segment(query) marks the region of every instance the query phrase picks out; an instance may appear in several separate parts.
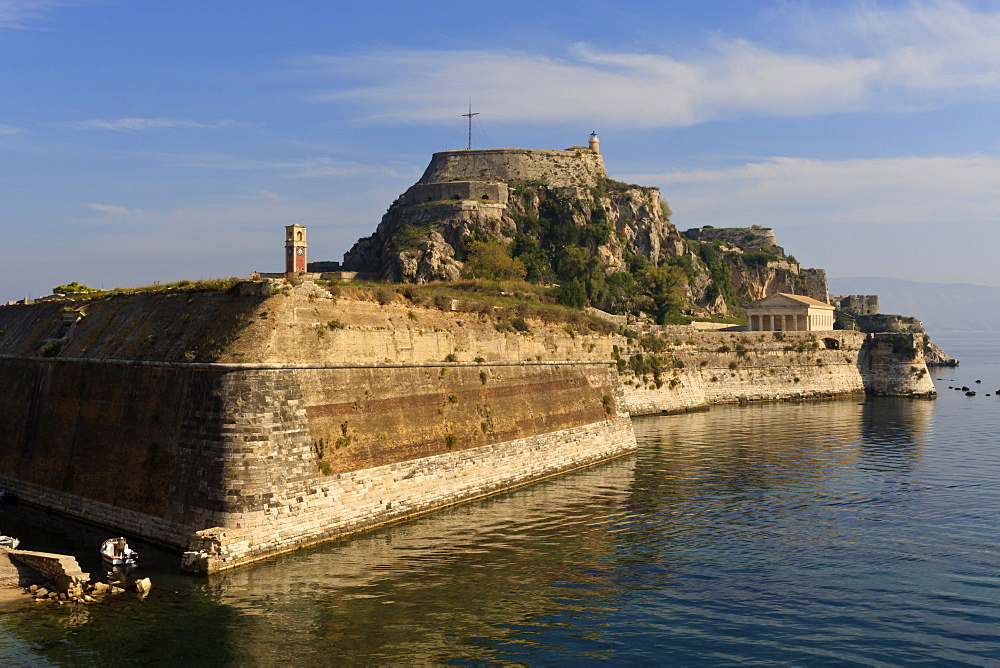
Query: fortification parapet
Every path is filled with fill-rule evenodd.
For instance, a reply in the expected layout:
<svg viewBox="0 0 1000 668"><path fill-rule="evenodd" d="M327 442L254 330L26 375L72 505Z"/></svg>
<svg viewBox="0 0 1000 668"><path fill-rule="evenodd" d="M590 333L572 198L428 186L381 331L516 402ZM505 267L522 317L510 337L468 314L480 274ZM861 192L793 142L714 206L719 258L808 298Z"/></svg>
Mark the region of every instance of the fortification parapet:
<svg viewBox="0 0 1000 668"><path fill-rule="evenodd" d="M418 183L434 183L456 181L513 181L542 180L552 187L572 186L585 187L596 186L600 180L609 178L600 153L580 147L569 150L510 149L482 149L436 152Z"/></svg>
<svg viewBox="0 0 1000 668"><path fill-rule="evenodd" d="M878 295L846 295L838 298L841 308L851 311L856 314L861 315L870 315L879 313L879 299Z"/></svg>
<svg viewBox="0 0 1000 668"><path fill-rule="evenodd" d="M478 181L456 181L429 183L418 183L410 187L399 199L399 203L405 205L414 205L437 201L454 200L474 200L507 204L509 197L507 183L491 181Z"/></svg>

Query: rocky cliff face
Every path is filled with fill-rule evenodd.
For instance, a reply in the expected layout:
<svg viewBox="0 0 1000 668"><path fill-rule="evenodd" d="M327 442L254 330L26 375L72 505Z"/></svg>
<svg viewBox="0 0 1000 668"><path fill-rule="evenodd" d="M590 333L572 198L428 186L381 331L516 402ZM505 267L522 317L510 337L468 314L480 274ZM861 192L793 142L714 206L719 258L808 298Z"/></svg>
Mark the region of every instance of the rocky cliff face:
<svg viewBox="0 0 1000 668"><path fill-rule="evenodd" d="M554 188L540 182L521 182L508 185L506 202L477 199L440 200L415 204L393 203L373 235L360 240L345 256L344 269L361 272L375 279L421 283L433 280L458 280L469 241L490 238L506 244L513 243L520 232L537 238L540 231L533 229L540 224L548 228L555 224L577 228L586 248L599 258L608 273L628 270L628 255L639 255L654 263L691 253L687 246L665 214L658 189L605 182L599 187L565 186ZM400 200L413 199L405 195Z"/></svg>
<svg viewBox="0 0 1000 668"><path fill-rule="evenodd" d="M734 292L743 299L750 301L760 299L778 292L807 296L828 303L828 295L825 269L800 269L795 265L777 262L762 266L748 266L738 261L738 256L731 256L728 262L730 269L730 276Z"/></svg>

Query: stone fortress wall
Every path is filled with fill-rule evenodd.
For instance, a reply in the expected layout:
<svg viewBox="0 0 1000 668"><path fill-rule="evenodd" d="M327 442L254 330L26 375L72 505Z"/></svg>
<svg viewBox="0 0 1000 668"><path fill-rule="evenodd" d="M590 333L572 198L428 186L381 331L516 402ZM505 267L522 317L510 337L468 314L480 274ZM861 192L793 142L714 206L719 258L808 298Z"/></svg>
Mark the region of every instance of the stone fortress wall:
<svg viewBox="0 0 1000 668"><path fill-rule="evenodd" d="M847 295L835 298L842 308L849 310L860 315L873 315L879 313L879 295Z"/></svg>
<svg viewBox="0 0 1000 668"><path fill-rule="evenodd" d="M923 359L923 335L873 334L840 330L824 332L699 332L693 335L690 328L670 327L659 336L667 343L667 350L652 353L634 339L615 338L627 408L632 416L684 411L717 404L818 398L851 395L931 397L936 393ZM661 369L658 383L653 373L633 374L631 362L636 355L655 356Z"/></svg>
<svg viewBox="0 0 1000 668"><path fill-rule="evenodd" d="M701 241L711 241L718 242L748 251L763 250L771 250L779 247L772 229L758 226L743 228L736 227L728 228L719 228L707 226L705 227L688 229L682 233L690 239Z"/></svg>
<svg viewBox="0 0 1000 668"><path fill-rule="evenodd" d="M412 186L399 198L398 203L405 205L416 205L431 202L454 200L477 200L495 202L507 204L509 196L509 189L506 183L489 181L452 181L441 183L418 183Z"/></svg>
<svg viewBox="0 0 1000 668"><path fill-rule="evenodd" d="M474 180L507 182L540 180L552 187L593 187L608 176L602 157L598 152L581 147L565 150L516 149L480 149L438 152L433 154L431 161L418 183L422 184Z"/></svg>
<svg viewBox="0 0 1000 668"><path fill-rule="evenodd" d="M244 285L234 292L122 296L87 304L58 351L48 344L63 328L63 308L56 303L0 308L0 372L9 385L0 398L0 484L31 503L185 552L188 569L208 573L519 485L631 451L636 447L629 415L689 409L714 403L858 393L928 394L915 334L895 334L881 341L850 331L817 338L810 333L702 333L686 328L660 335L672 348L658 353L667 369L658 387L651 377L632 374L628 360L635 354L650 355L636 338L603 335L528 318L529 330L500 332L478 302L451 304L455 311L409 305L401 297L389 305L335 298L309 282L269 297L266 283ZM198 355L215 352L216 362L200 362Z"/></svg>
<svg viewBox="0 0 1000 668"><path fill-rule="evenodd" d="M187 568L197 572L211 572L529 482L634 450L635 438L607 346L604 359L523 360L544 345L526 346L484 322L464 331L463 321L475 316L428 309L404 309L337 301L308 282L294 291L262 299L263 287L226 294L133 295L86 304L71 336L57 350L48 345L62 327L62 306L55 304L0 309L0 372L9 385L0 400L0 485L30 503L113 529L118 533L188 551ZM206 344L224 362L189 362ZM450 362L472 347L480 361Z"/></svg>

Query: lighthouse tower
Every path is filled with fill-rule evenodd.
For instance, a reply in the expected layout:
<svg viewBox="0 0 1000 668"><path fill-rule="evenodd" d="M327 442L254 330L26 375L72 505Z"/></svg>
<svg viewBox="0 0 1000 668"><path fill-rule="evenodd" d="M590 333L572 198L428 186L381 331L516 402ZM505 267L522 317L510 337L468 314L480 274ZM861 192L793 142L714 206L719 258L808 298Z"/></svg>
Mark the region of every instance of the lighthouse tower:
<svg viewBox="0 0 1000 668"><path fill-rule="evenodd" d="M589 147L595 154L600 154L599 143L599 139L597 135L596 131L592 131L589 141Z"/></svg>
<svg viewBox="0 0 1000 668"><path fill-rule="evenodd" d="M306 227L300 225L295 224L286 226L285 253L285 273L298 273L306 271L307 263L307 256Z"/></svg>

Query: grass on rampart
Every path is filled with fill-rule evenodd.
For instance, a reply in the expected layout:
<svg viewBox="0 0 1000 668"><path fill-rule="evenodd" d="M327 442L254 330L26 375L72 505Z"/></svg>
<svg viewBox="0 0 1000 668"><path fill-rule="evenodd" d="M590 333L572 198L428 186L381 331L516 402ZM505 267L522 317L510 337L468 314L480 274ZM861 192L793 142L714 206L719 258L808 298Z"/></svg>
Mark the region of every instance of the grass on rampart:
<svg viewBox="0 0 1000 668"><path fill-rule="evenodd" d="M618 330L616 325L576 309L558 304L548 293L547 289L527 282L500 282L481 280L469 280L453 282L437 282L421 285L356 282L344 283L336 281L318 283L327 288L334 297L355 300L373 301L384 305L393 304L438 309L443 311L474 312L488 315L497 321L497 328L502 331L512 330L525 331L525 319L533 319L548 323L560 323L579 331L590 331L607 334Z"/></svg>
<svg viewBox="0 0 1000 668"><path fill-rule="evenodd" d="M83 301L88 301L116 295L147 294L156 294L174 291L193 292L204 292L215 291L224 292L232 289L239 283L244 280L236 277L231 277L227 279L220 278L195 280L197 281L183 280L167 283L161 283L157 282L150 285L133 287L118 287L107 290L95 290L85 293L70 294L59 297L60 300Z"/></svg>

